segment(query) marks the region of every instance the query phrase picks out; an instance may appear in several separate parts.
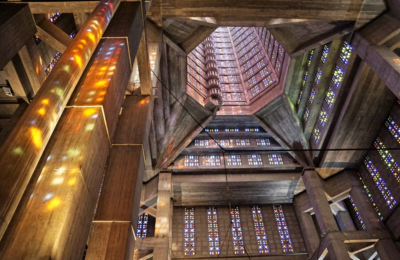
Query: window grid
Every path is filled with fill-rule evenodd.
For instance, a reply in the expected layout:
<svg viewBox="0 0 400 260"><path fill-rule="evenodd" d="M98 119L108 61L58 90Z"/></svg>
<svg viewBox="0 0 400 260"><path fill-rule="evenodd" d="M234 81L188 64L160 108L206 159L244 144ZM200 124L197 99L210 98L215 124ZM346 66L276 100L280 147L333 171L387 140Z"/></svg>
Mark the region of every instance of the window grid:
<svg viewBox="0 0 400 260"><path fill-rule="evenodd" d="M225 129L225 132L239 132L239 129L237 128L228 128L230 129Z"/></svg>
<svg viewBox="0 0 400 260"><path fill-rule="evenodd" d="M272 165L282 165L284 164L283 161L281 154L269 154L268 156L269 164Z"/></svg>
<svg viewBox="0 0 400 260"><path fill-rule="evenodd" d="M245 132L259 132L259 128L245 128Z"/></svg>
<svg viewBox="0 0 400 260"><path fill-rule="evenodd" d="M242 165L241 156L242 155L226 155L226 161L228 162L226 162L228 166L240 166Z"/></svg>
<svg viewBox="0 0 400 260"><path fill-rule="evenodd" d="M147 235L148 216L148 215L149 214L145 213L141 215L140 214L138 221L137 227L137 231L136 236L139 238L145 238Z"/></svg>
<svg viewBox="0 0 400 260"><path fill-rule="evenodd" d="M248 163L251 166L258 166L263 165L263 163L261 155L247 155Z"/></svg>
<svg viewBox="0 0 400 260"><path fill-rule="evenodd" d="M336 66L333 77L332 76L332 80L334 84L337 87L335 88L339 88L340 87L343 80L344 70L338 66Z"/></svg>
<svg viewBox="0 0 400 260"><path fill-rule="evenodd" d="M184 159L184 166L192 167L199 166L199 160L198 156L195 156L191 155L189 156L185 156Z"/></svg>
<svg viewBox="0 0 400 260"><path fill-rule="evenodd" d="M315 126L313 133L314 140L315 144L318 144L320 140L321 136L321 131L318 126Z"/></svg>
<svg viewBox="0 0 400 260"><path fill-rule="evenodd" d="M219 255L220 253L219 240L218 226L217 219L217 212L215 208L214 207L210 207L207 211L208 228L209 248L209 254L212 255Z"/></svg>
<svg viewBox="0 0 400 260"><path fill-rule="evenodd" d="M270 143L270 140L268 139L256 139L256 144L259 146L266 146L268 145L269 147Z"/></svg>
<svg viewBox="0 0 400 260"><path fill-rule="evenodd" d="M250 140L248 139L236 139L236 145L239 146L249 146L250 144Z"/></svg>
<svg viewBox="0 0 400 260"><path fill-rule="evenodd" d="M324 99L326 104L327 104L329 108L332 108L334 103L336 99L336 95L334 91L330 88L329 88L327 93L325 99Z"/></svg>
<svg viewBox="0 0 400 260"><path fill-rule="evenodd" d="M372 161L371 159L370 161L368 155L364 161L366 167L368 171L371 175L373 179L374 182L384 198L387 205L391 210L397 202L392 195L392 194L386 185L385 181L381 178L379 173L375 167Z"/></svg>
<svg viewBox="0 0 400 260"><path fill-rule="evenodd" d="M254 206L252 209L253 219L254 228L255 228L256 237L258 245L259 253L262 254L269 253L269 250L267 241L267 237L264 226L262 213L260 208L258 206Z"/></svg>
<svg viewBox="0 0 400 260"><path fill-rule="evenodd" d="M208 156L203 156L204 164L206 166L221 166L221 161L220 156L210 155Z"/></svg>
<svg viewBox="0 0 400 260"><path fill-rule="evenodd" d="M341 59L343 63L347 65L349 61L353 47L347 42L345 41L343 44L343 46L340 55L340 59Z"/></svg>
<svg viewBox="0 0 400 260"><path fill-rule="evenodd" d="M220 140L216 140L217 143L221 146L233 146L233 139L224 139Z"/></svg>
<svg viewBox="0 0 400 260"><path fill-rule="evenodd" d="M194 221L194 208L189 209L185 207L184 212L184 255L195 255L195 240Z"/></svg>
<svg viewBox="0 0 400 260"><path fill-rule="evenodd" d="M195 142L195 146L206 147L210 146L209 145L209 140L200 140L196 139Z"/></svg>
<svg viewBox="0 0 400 260"><path fill-rule="evenodd" d="M273 206L276 222L278 229L281 241L282 248L285 253L293 252L293 248L292 243L287 225L282 206L277 207Z"/></svg>
<svg viewBox="0 0 400 260"><path fill-rule="evenodd" d="M368 188L362 178L360 174L358 173L360 181L362 182L364 190L366 193L371 202L381 221L383 221L383 219L382 214L381 214L379 209L376 204L375 201L372 196Z"/></svg>
<svg viewBox="0 0 400 260"><path fill-rule="evenodd" d="M317 69L317 72L314 80L315 82L315 83L319 84L320 82L320 80L322 75L322 71L319 66Z"/></svg>
<svg viewBox="0 0 400 260"><path fill-rule="evenodd" d="M308 120L310 113L310 109L309 111L308 106L305 110L303 117L304 120L307 121L308 121Z"/></svg>
<svg viewBox="0 0 400 260"><path fill-rule="evenodd" d="M328 55L329 51L329 47L326 45L324 45L321 57L321 62L324 63L326 62Z"/></svg>
<svg viewBox="0 0 400 260"><path fill-rule="evenodd" d="M376 148L380 155L381 159L389 170L399 183L400 183L400 178L399 174L400 172L400 168L399 164L395 161L391 153L387 150L385 146L382 142L378 136L374 143L375 148Z"/></svg>
<svg viewBox="0 0 400 260"><path fill-rule="evenodd" d="M324 108L322 108L319 114L318 120L319 122L322 127L325 127L328 117L329 116L327 112Z"/></svg>
<svg viewBox="0 0 400 260"><path fill-rule="evenodd" d="M388 129L392 135L397 141L399 144L400 142L400 129L396 122L396 121L393 120L391 116L389 116L385 124L385 125Z"/></svg>
<svg viewBox="0 0 400 260"><path fill-rule="evenodd" d="M356 214L362 229L365 230L365 226L360 214L357 207L351 197L350 195L349 198L349 199L354 211Z"/></svg>
<svg viewBox="0 0 400 260"><path fill-rule="evenodd" d="M265 68L263 68L260 72L262 78L263 78L269 74L269 72L266 66Z"/></svg>
<svg viewBox="0 0 400 260"><path fill-rule="evenodd" d="M244 248L244 243L240 217L239 213L239 209L240 208L236 207L231 209L231 220L232 218L231 224L231 228L233 240L233 244L234 254L244 254L245 249Z"/></svg>
<svg viewBox="0 0 400 260"><path fill-rule="evenodd" d="M279 72L280 72L281 68L281 62L278 60L277 59L275 66L276 71Z"/></svg>
<svg viewBox="0 0 400 260"><path fill-rule="evenodd" d="M269 76L265 78L264 77L263 82L264 86L266 87L270 86L273 82L273 80L271 76Z"/></svg>
<svg viewBox="0 0 400 260"><path fill-rule="evenodd" d="M213 128L209 128L211 129L206 128L205 131L206 132L218 132L219 130L220 129Z"/></svg>
<svg viewBox="0 0 400 260"><path fill-rule="evenodd" d="M311 105L314 101L316 94L316 92L314 88L312 88L309 99L309 103L310 101Z"/></svg>
<svg viewBox="0 0 400 260"><path fill-rule="evenodd" d="M259 92L260 94L260 90L259 85L257 85L251 88L251 92L253 97L257 95Z"/></svg>

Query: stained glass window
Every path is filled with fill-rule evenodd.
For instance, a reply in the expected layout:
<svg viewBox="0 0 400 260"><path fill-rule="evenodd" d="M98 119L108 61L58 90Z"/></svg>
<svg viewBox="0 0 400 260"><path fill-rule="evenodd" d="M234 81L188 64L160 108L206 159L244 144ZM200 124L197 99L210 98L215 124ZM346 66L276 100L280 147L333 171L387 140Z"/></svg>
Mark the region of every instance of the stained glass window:
<svg viewBox="0 0 400 260"><path fill-rule="evenodd" d="M236 145L239 146L249 146L250 144L250 140L248 139L236 139Z"/></svg>
<svg viewBox="0 0 400 260"><path fill-rule="evenodd" d="M261 210L258 206L254 206L252 209L253 220L256 236L259 252L260 254L269 253L269 250L267 241L267 237L263 221L263 218Z"/></svg>
<svg viewBox="0 0 400 260"><path fill-rule="evenodd" d="M307 108L306 108L304 113L303 118L305 121L309 121L308 120L310 114L310 110Z"/></svg>
<svg viewBox="0 0 400 260"><path fill-rule="evenodd" d="M342 69L338 66L336 66L333 77L332 76L332 80L334 84L337 87L335 88L339 88L341 85L342 80L343 82L343 77L344 73L343 69Z"/></svg>
<svg viewBox="0 0 400 260"><path fill-rule="evenodd" d="M61 56L61 53L57 52L56 52L51 62L47 67L46 70L46 74L49 75L49 74L54 67L56 63L57 63Z"/></svg>
<svg viewBox="0 0 400 260"><path fill-rule="evenodd" d="M194 212L194 208L189 209L185 207L184 212L184 255L195 255L195 241Z"/></svg>
<svg viewBox="0 0 400 260"><path fill-rule="evenodd" d="M293 248L292 243L287 225L282 206L273 206L274 214L275 214L275 218L279 233L282 247L284 252L286 253L293 252Z"/></svg>
<svg viewBox="0 0 400 260"><path fill-rule="evenodd" d="M369 158L368 156L364 161L365 165L372 177L377 187L380 191L385 200L386 204L387 204L391 210L393 207L397 202L392 195L392 194L386 185L385 181L381 178L379 173L375 167L373 163Z"/></svg>
<svg viewBox="0 0 400 260"><path fill-rule="evenodd" d="M315 81L314 79L315 83L319 84L320 82L320 80L322 75L322 71L318 66L316 75L315 77Z"/></svg>
<svg viewBox="0 0 400 260"><path fill-rule="evenodd" d="M328 118L328 114L326 110L323 108L322 108L319 114L318 120L321 126L324 127L326 124Z"/></svg>
<svg viewBox="0 0 400 260"><path fill-rule="evenodd" d="M248 163L251 166L258 166L263 165L262 159L261 155L247 155Z"/></svg>
<svg viewBox="0 0 400 260"><path fill-rule="evenodd" d="M263 68L260 72L262 78L263 76L263 78L269 74L269 72L266 66L265 68Z"/></svg>
<svg viewBox="0 0 400 260"><path fill-rule="evenodd" d="M299 95L297 102L297 106L298 105L300 104L303 93L302 90L300 90Z"/></svg>
<svg viewBox="0 0 400 260"><path fill-rule="evenodd" d="M340 55L340 58L344 64L348 64L351 54L353 48L349 43L345 41L342 48Z"/></svg>
<svg viewBox="0 0 400 260"><path fill-rule="evenodd" d="M258 69L260 69L265 66L266 66L265 62L266 61L262 60L258 62L257 65Z"/></svg>
<svg viewBox="0 0 400 260"><path fill-rule="evenodd" d="M253 97L257 95L259 92L260 94L260 89L258 85L255 86L251 88L251 92Z"/></svg>
<svg viewBox="0 0 400 260"><path fill-rule="evenodd" d="M284 164L283 162L283 158L282 160L281 154L268 154L268 158L270 166L271 165L282 165Z"/></svg>
<svg viewBox="0 0 400 260"><path fill-rule="evenodd" d="M241 101L242 99L241 94L239 93L231 93L232 97L232 100L235 101Z"/></svg>
<svg viewBox="0 0 400 260"><path fill-rule="evenodd" d="M256 139L256 144L259 146L265 146L270 145L270 140L268 139Z"/></svg>
<svg viewBox="0 0 400 260"><path fill-rule="evenodd" d="M329 51L329 47L326 45L324 45L321 57L321 62L324 63L326 62L328 55Z"/></svg>
<svg viewBox="0 0 400 260"><path fill-rule="evenodd" d="M225 129L225 132L239 132L239 129L237 128L229 128Z"/></svg>
<svg viewBox="0 0 400 260"><path fill-rule="evenodd" d="M279 72L280 72L281 68L281 62L278 60L277 59L275 66L276 71Z"/></svg>
<svg viewBox="0 0 400 260"><path fill-rule="evenodd" d="M139 238L143 238L147 236L147 231L148 219L148 215L147 213L143 213L145 214L140 215L138 221L137 227L137 231L136 236Z"/></svg>
<svg viewBox="0 0 400 260"><path fill-rule="evenodd" d="M198 156L190 155L189 156L185 156L184 159L184 166L195 167L195 166L199 166L199 161Z"/></svg>
<svg viewBox="0 0 400 260"><path fill-rule="evenodd" d="M259 128L245 128L245 132L259 132Z"/></svg>
<svg viewBox="0 0 400 260"><path fill-rule="evenodd" d="M363 230L365 230L365 226L362 219L357 207L351 197L350 195L349 198L350 202L352 205L353 209L356 214L360 224Z"/></svg>
<svg viewBox="0 0 400 260"><path fill-rule="evenodd" d="M61 13L57 12L55 13L54 13L50 16L49 21L53 23L54 23L58 20L61 15Z"/></svg>
<svg viewBox="0 0 400 260"><path fill-rule="evenodd" d="M219 130L220 129L212 128L207 128L206 127L205 132L218 132Z"/></svg>
<svg viewBox="0 0 400 260"><path fill-rule="evenodd" d="M198 146L205 147L203 146L208 147L209 145L209 140L200 140L196 139L195 142L195 146Z"/></svg>
<svg viewBox="0 0 400 260"><path fill-rule="evenodd" d="M309 99L309 102L312 104L313 103L315 98L316 92L314 88L312 88L311 91Z"/></svg>
<svg viewBox="0 0 400 260"><path fill-rule="evenodd" d="M254 75L254 73L253 68L250 68L246 73L246 77L249 78Z"/></svg>
<svg viewBox="0 0 400 260"><path fill-rule="evenodd" d="M375 201L372 196L371 193L370 193L368 188L365 183L361 177L359 173L358 173L360 181L362 182L364 190L366 193L377 213L379 218L383 221L383 219L382 215L379 210L379 209L376 204Z"/></svg>
<svg viewBox="0 0 400 260"><path fill-rule="evenodd" d="M228 162L226 162L228 166L240 166L242 165L241 156L242 155L226 155L226 161Z"/></svg>
<svg viewBox="0 0 400 260"><path fill-rule="evenodd" d="M395 161L391 153L387 150L385 146L382 142L378 136L374 143L375 148L376 148L379 153L382 160L386 166L399 183L400 183L400 168L399 164Z"/></svg>
<svg viewBox="0 0 400 260"><path fill-rule="evenodd" d="M263 82L264 86L266 87L270 86L273 82L272 78L270 77L272 76L269 76L265 78L264 77Z"/></svg>
<svg viewBox="0 0 400 260"><path fill-rule="evenodd" d="M399 144L400 142L400 129L396 122L393 120L391 116L389 116L385 124L385 125L388 129L392 135L397 141Z"/></svg>
<svg viewBox="0 0 400 260"><path fill-rule="evenodd" d="M253 76L253 77L248 80L250 81L248 81L250 86L253 86L256 82L257 84L257 80L255 76Z"/></svg>
<svg viewBox="0 0 400 260"><path fill-rule="evenodd" d="M318 126L315 126L313 133L314 140L315 144L318 144L320 140L321 136L321 131Z"/></svg>
<svg viewBox="0 0 400 260"><path fill-rule="evenodd" d="M240 217L239 213L239 209L240 208L236 207L231 209L231 217L232 221L231 228L233 240L233 244L234 254L244 254L245 249L244 248L244 243Z"/></svg>
<svg viewBox="0 0 400 260"><path fill-rule="evenodd" d="M336 95L334 91L330 88L329 88L325 98L325 101L329 108L332 108L334 103L336 99Z"/></svg>
<svg viewBox="0 0 400 260"><path fill-rule="evenodd" d="M283 57L283 55L285 51L283 47L281 46L283 45L279 45L279 50L278 48L279 56L282 57Z"/></svg>
<svg viewBox="0 0 400 260"><path fill-rule="evenodd" d="M219 166L221 165L221 161L220 156L210 155L208 156L203 156L204 164L206 166Z"/></svg>
<svg viewBox="0 0 400 260"><path fill-rule="evenodd" d="M304 87L307 80L308 75L308 71L304 71L304 74L302 82L302 87Z"/></svg>
<svg viewBox="0 0 400 260"><path fill-rule="evenodd" d="M218 226L217 217L217 212L215 208L214 207L210 207L207 211L208 229L209 249L209 254L212 255L219 255L220 253L219 240Z"/></svg>
<svg viewBox="0 0 400 260"><path fill-rule="evenodd" d="M311 50L309 54L309 57L307 65L308 64L309 67L311 64L311 62L314 56L314 50Z"/></svg>
<svg viewBox="0 0 400 260"><path fill-rule="evenodd" d="M219 145L224 146L233 146L233 139L223 139L221 140L215 140L217 141Z"/></svg>

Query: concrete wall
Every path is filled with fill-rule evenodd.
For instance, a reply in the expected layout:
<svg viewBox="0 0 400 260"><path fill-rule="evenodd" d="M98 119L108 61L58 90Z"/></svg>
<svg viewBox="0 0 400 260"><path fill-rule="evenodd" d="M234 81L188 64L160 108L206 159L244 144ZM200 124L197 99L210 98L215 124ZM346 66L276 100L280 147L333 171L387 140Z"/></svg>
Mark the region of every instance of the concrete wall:
<svg viewBox="0 0 400 260"><path fill-rule="evenodd" d="M209 257L208 240L208 234L207 211L208 207L194 207L195 211L195 252L196 257ZM234 256L232 237L230 226L231 222L230 217L230 212L228 207L217 207L220 246L220 257L229 256ZM239 208L245 247L250 256L258 256L259 255L255 231L253 222L252 207L248 206L240 206ZM284 254L282 248L276 224L272 205L259 205L262 211L265 229L267 236L269 249L271 254ZM172 242L172 258L185 258L184 253L184 207L174 207L173 217ZM294 253L306 252L306 250L298 222L295 213L292 203L282 205L294 249ZM190 259L190 256L186 258Z"/></svg>

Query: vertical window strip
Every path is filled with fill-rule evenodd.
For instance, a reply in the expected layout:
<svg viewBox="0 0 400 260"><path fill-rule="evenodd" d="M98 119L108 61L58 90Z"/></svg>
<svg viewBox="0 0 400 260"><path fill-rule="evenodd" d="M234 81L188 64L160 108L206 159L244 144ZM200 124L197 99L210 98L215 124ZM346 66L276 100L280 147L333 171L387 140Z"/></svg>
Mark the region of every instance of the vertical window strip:
<svg viewBox="0 0 400 260"><path fill-rule="evenodd" d="M349 199L355 213L356 214L360 224L361 228L364 230L366 229L360 214L357 207L351 197L350 195L349 198Z"/></svg>
<svg viewBox="0 0 400 260"><path fill-rule="evenodd" d="M212 255L219 255L220 253L219 240L218 226L217 219L217 212L215 208L214 207L210 207L207 212L208 222L208 228L209 248L209 254Z"/></svg>
<svg viewBox="0 0 400 260"><path fill-rule="evenodd" d="M258 245L259 253L262 254L269 253L269 249L267 241L267 237L264 226L262 213L260 208L258 206L254 206L252 209L254 227L255 229L256 237Z"/></svg>
<svg viewBox="0 0 400 260"><path fill-rule="evenodd" d="M276 222L278 229L278 230L280 237L283 250L286 253L293 252L293 247L289 232L284 214L281 204L279 207L275 206L273 206Z"/></svg>
<svg viewBox="0 0 400 260"><path fill-rule="evenodd" d="M400 178L399 174L400 172L400 168L399 164L395 161L391 153L387 150L385 146L382 142L378 136L374 143L375 148L376 148L380 155L382 161L399 183L400 183Z"/></svg>
<svg viewBox="0 0 400 260"><path fill-rule="evenodd" d="M184 212L184 255L188 255L192 256L195 255L195 242L194 221L194 208L189 209L185 207Z"/></svg>
<svg viewBox="0 0 400 260"><path fill-rule="evenodd" d="M391 209L397 204L397 202L392 195L391 191L388 188L385 182L381 177L379 173L375 167L372 160L367 156L365 160L364 161L365 165L373 180L375 184L383 196L388 207Z"/></svg>
<svg viewBox="0 0 400 260"><path fill-rule="evenodd" d="M239 213L239 209L240 208L236 207L231 209L231 216L232 222L231 220L232 226L231 228L233 240L233 244L234 254L244 254L245 249L244 248L244 243L240 217Z"/></svg>
<svg viewBox="0 0 400 260"><path fill-rule="evenodd" d="M140 214L138 221L137 228L137 232L136 234L137 238L145 238L147 235L148 216L148 215L149 214L145 213L141 215Z"/></svg>
<svg viewBox="0 0 400 260"><path fill-rule="evenodd" d="M347 65L349 61L353 48L349 43L345 41L342 47L340 55L340 58L343 63Z"/></svg>
<svg viewBox="0 0 400 260"><path fill-rule="evenodd" d="M381 213L375 202L375 201L372 196L367 186L359 173L358 173L360 181L362 182L364 190L366 193L372 204L374 208L377 213L377 214L381 221L383 221L383 218Z"/></svg>
<svg viewBox="0 0 400 260"><path fill-rule="evenodd" d="M385 125L388 129L394 138L399 144L400 142L400 129L396 122L396 121L393 120L391 116L389 116L385 124Z"/></svg>
<svg viewBox="0 0 400 260"><path fill-rule="evenodd" d="M329 52L330 49L329 48L327 45L324 45L321 57L321 62L324 63L326 62Z"/></svg>

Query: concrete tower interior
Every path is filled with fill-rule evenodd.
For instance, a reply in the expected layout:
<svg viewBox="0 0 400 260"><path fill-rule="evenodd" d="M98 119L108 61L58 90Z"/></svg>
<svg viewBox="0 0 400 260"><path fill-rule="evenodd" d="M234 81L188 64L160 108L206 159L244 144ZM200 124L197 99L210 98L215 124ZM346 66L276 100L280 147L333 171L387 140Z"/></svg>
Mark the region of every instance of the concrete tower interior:
<svg viewBox="0 0 400 260"><path fill-rule="evenodd" d="M0 3L0 259L9 260L120 260L247 259L276 260L400 260L400 2L395 0L244 0L240 1L194 0L9 1Z"/></svg>

